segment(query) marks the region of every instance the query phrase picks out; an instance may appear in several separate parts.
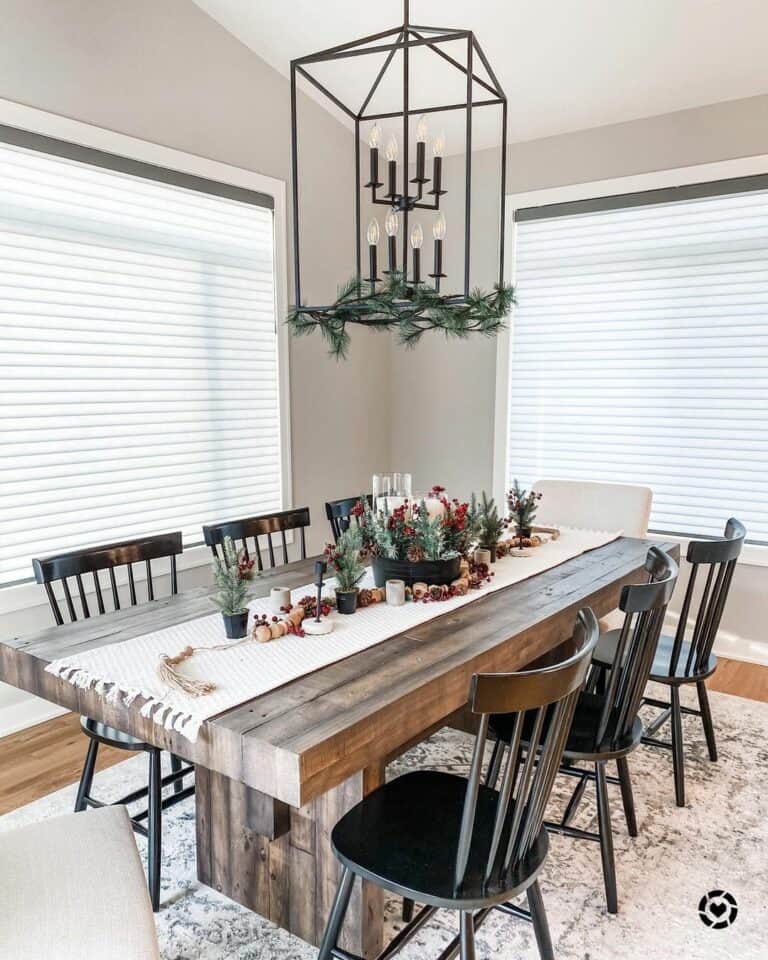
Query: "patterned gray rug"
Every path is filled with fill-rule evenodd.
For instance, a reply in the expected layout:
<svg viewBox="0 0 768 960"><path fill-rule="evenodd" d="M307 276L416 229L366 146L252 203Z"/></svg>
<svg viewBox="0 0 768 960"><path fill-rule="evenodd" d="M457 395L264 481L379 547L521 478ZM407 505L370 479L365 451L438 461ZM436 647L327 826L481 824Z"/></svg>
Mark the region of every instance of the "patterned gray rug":
<svg viewBox="0 0 768 960"><path fill-rule="evenodd" d="M759 960L768 954L768 705L715 693L711 698L721 760L710 764L698 719L685 717L687 808L675 808L670 754L643 746L630 758L641 835L633 840L627 837L618 790L611 794L620 900L620 915L610 917L605 910L598 845L554 836L541 884L558 960L613 960L617 958L682 957L692 960ZM196 882L193 802L172 809L165 819L162 909L156 920L164 960L302 960L316 957L316 949ZM465 772L472 741L456 732L443 731L404 755L390 770L392 776L417 767ZM529 925L494 913L478 933L478 958L534 958L538 956ZM402 952L404 960L424 960L436 956L456 931L455 916L441 913ZM0 818L0 831L72 810L74 785ZM705 926L698 916L699 898L711 890L728 890L738 902L738 916L731 927L719 931ZM143 782L146 760L138 756L98 775L99 794L117 797ZM594 799L588 792L575 823L596 830ZM560 777L550 814L553 818L562 809L573 781ZM397 929L400 903L387 903L388 931Z"/></svg>

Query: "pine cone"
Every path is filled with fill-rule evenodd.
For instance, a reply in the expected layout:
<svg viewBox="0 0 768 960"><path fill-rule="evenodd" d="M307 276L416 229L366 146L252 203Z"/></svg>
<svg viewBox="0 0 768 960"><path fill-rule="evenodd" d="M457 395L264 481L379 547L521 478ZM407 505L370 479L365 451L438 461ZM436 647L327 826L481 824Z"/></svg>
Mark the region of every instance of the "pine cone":
<svg viewBox="0 0 768 960"><path fill-rule="evenodd" d="M361 588L358 593L358 607L365 607L369 605L372 601L372 593L370 589L366 588Z"/></svg>
<svg viewBox="0 0 768 960"><path fill-rule="evenodd" d="M415 563L420 562L424 560L424 551L422 547L418 545L413 545L408 548L407 557L408 561Z"/></svg>

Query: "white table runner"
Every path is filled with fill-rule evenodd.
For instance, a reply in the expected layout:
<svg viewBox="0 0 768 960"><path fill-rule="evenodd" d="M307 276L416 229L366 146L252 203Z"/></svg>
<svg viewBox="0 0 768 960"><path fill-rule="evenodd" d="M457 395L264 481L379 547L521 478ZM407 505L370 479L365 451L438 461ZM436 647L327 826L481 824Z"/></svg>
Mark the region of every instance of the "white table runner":
<svg viewBox="0 0 768 960"><path fill-rule="evenodd" d="M396 608L381 602L362 609L350 616L331 614L336 628L329 635L300 637L289 635L267 643L249 642L225 651L199 651L181 667L188 676L215 682L216 688L211 694L196 698L162 683L156 672L161 654L175 655L188 645L199 647L213 646L226 641L221 614L215 613L123 642L102 647L52 662L45 670L82 688L93 688L108 701L129 705L138 698L144 699L141 714L195 742L202 724L209 718L300 677L377 644L408 629L474 601L487 594L523 580L616 539L620 533L562 528L560 537L532 550L527 557L504 557L495 563L492 581L462 597L434 603L411 602ZM267 597L250 603L249 629L255 614L272 613ZM291 591L294 602L317 589L310 584ZM372 571L368 569L360 586L373 586ZM333 580L329 580L326 590L332 590Z"/></svg>

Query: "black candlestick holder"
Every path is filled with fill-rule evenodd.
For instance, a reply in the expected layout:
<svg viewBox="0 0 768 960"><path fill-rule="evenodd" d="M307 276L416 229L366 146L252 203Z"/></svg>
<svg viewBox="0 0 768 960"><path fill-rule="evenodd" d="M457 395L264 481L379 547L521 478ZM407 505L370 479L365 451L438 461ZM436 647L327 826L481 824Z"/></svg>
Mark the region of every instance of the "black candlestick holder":
<svg viewBox="0 0 768 960"><path fill-rule="evenodd" d="M427 192L430 195L438 197L448 192L442 189L442 157L437 156L433 158L433 188Z"/></svg>
<svg viewBox="0 0 768 960"><path fill-rule="evenodd" d="M378 180L379 160L378 155L379 153L378 148L371 147L370 150L370 177L369 182L365 184L365 188L373 188L374 190L380 188L384 184Z"/></svg>

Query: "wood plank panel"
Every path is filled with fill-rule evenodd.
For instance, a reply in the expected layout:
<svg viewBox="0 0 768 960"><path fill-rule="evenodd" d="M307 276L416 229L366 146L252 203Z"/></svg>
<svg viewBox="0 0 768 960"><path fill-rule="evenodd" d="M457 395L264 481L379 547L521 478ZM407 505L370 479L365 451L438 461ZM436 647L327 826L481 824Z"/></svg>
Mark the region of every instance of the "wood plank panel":
<svg viewBox="0 0 768 960"><path fill-rule="evenodd" d="M314 945L320 942L340 874L340 865L332 853L329 834L342 815L384 781L383 765L361 771L299 809L290 810L290 832L273 839L260 833L248 813L273 800L219 774L198 767L196 784L198 872L199 880ZM356 883L341 940L342 947L359 955L372 958L381 950L383 933L383 892L371 883Z"/></svg>

